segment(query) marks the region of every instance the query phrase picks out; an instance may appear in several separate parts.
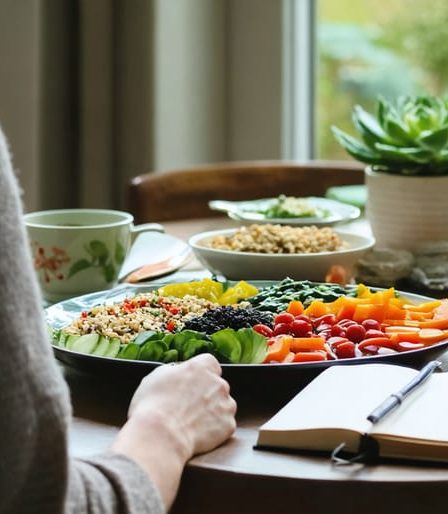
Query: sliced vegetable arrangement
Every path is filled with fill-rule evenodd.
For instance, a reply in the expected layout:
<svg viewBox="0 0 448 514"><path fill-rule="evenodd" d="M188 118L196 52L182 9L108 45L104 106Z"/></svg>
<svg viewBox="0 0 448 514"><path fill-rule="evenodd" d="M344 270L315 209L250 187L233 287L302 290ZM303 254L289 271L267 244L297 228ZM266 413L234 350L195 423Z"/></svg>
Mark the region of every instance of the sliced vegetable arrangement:
<svg viewBox="0 0 448 514"><path fill-rule="evenodd" d="M259 291L255 286L242 281L231 287L209 279L179 284L170 284L148 293L142 293L114 304L96 306L83 313L69 325L60 329L51 329L54 344L72 351L107 357L148 361L169 362L186 360L199 353L208 352L214 354L221 362L235 364L310 362L378 355L385 355L424 348L448 339L448 300L430 300L418 304L412 303L393 289L373 291L363 285L344 287L333 284L314 284L310 282L287 279Z"/></svg>

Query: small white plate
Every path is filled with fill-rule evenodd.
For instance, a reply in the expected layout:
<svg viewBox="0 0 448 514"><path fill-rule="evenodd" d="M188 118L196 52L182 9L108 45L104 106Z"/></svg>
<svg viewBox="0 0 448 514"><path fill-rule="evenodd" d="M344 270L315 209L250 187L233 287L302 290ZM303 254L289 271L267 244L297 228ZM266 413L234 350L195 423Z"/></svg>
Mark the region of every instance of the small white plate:
<svg viewBox="0 0 448 514"><path fill-rule="evenodd" d="M232 280L279 280L288 277L299 280L324 281L328 272L333 265L341 265L350 275L358 259L374 245L375 241L373 237L344 232L335 230L346 243L348 247L338 251L302 254L274 254L243 252L216 249L204 246L205 242L219 235L230 235L236 231L235 229L204 232L194 235L189 239L189 243L199 261L213 273L221 274Z"/></svg>
<svg viewBox="0 0 448 514"><path fill-rule="evenodd" d="M213 200L209 202L210 209L227 213L230 218L246 223L265 223L295 225L299 226L304 225L330 226L339 223L351 221L359 217L361 212L358 207L322 197L304 197L303 200L305 200L312 206L320 210L326 211L329 215L316 217L276 218L271 218L254 210L264 210L278 200L278 198L268 198L255 200L237 201Z"/></svg>

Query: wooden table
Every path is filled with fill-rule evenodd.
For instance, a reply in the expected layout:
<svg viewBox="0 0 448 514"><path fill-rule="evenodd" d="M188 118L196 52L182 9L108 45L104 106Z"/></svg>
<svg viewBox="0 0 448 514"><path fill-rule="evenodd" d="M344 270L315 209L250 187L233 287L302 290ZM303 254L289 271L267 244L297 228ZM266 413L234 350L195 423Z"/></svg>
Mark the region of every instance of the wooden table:
<svg viewBox="0 0 448 514"><path fill-rule="evenodd" d="M324 514L432 513L445 512L448 502L448 467L404 464L384 464L372 466L354 465L346 467L334 467L326 457L286 454L254 450L258 426L276 412L279 406L279 400L265 391L262 397L239 397L238 426L235 436L221 447L207 454L193 458L185 469L179 493L171 513L244 514L300 513L307 514ZM99 452L108 447L125 419L128 402L137 384L126 381L109 381L102 378L84 375L70 368L65 368L65 375L71 390L74 412L74 418L70 436L71 454L83 456ZM223 218L219 221L166 223L167 232L185 238L191 233L233 223ZM193 263L189 268L194 270L198 263Z"/></svg>

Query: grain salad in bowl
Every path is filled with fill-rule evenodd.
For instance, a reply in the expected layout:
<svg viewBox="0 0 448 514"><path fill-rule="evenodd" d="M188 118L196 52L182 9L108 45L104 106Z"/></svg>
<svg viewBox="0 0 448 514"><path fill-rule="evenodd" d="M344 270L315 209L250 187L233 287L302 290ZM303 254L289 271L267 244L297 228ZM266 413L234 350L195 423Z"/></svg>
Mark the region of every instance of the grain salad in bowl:
<svg viewBox="0 0 448 514"><path fill-rule="evenodd" d="M205 241L204 245L214 249L243 252L274 254L293 254L329 252L343 249L348 246L338 233L329 227L319 228L315 226L295 227L284 225L266 224L262 225L254 224L249 226L244 226L229 234L218 234Z"/></svg>
<svg viewBox="0 0 448 514"><path fill-rule="evenodd" d="M234 229L205 232L190 237L189 243L200 262L212 272L233 280L245 279L252 280L280 280L286 276L299 280L324 281L331 266L342 266L349 276L360 257L374 245L374 239L369 236L350 233L328 227L319 228L315 226L294 227L286 225L255 224Z"/></svg>

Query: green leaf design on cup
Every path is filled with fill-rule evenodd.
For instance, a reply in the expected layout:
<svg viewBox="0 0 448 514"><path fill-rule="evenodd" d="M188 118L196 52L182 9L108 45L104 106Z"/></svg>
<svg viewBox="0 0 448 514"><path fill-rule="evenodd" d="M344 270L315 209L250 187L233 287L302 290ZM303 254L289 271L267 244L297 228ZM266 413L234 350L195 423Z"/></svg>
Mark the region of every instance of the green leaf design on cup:
<svg viewBox="0 0 448 514"><path fill-rule="evenodd" d="M70 268L68 273L67 278L71 278L74 275L81 271L90 267L91 267L91 263L87 260L85 259L81 259L77 261L73 263L73 264Z"/></svg>
<svg viewBox="0 0 448 514"><path fill-rule="evenodd" d="M115 269L114 265L110 262L106 263L103 267L102 265L102 270L104 278L105 278L106 282L113 282L113 281L115 277Z"/></svg>
<svg viewBox="0 0 448 514"><path fill-rule="evenodd" d="M99 240L92 240L83 247L91 259L81 259L75 262L71 267L68 274L68 278L69 278L84 270L91 268L100 268L103 276L106 282L109 283L113 282L116 277L117 267L114 265L113 258L119 267L125 259L125 250L119 241L116 242L114 256L112 257L110 252L106 244Z"/></svg>
<svg viewBox="0 0 448 514"><path fill-rule="evenodd" d="M94 258L96 258L101 261L106 261L109 256L109 251L106 245L102 241L96 240L92 240L86 247L86 251Z"/></svg>
<svg viewBox="0 0 448 514"><path fill-rule="evenodd" d="M125 249L122 244L118 241L116 241L115 250L115 262L120 266L122 265L125 259L125 255L126 255Z"/></svg>

